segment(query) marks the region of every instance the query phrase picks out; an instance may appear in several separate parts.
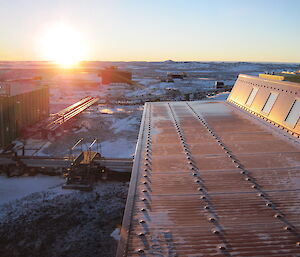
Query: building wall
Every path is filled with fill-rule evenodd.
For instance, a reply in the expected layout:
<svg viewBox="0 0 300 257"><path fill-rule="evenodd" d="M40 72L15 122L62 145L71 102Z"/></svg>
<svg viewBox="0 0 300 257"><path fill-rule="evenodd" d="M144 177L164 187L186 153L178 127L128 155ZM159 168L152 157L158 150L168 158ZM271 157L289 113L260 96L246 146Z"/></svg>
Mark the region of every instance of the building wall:
<svg viewBox="0 0 300 257"><path fill-rule="evenodd" d="M284 81L286 81L300 83L300 75L292 74L286 74L282 73L282 75L278 75L264 74L259 74L259 76L260 78L269 79Z"/></svg>
<svg viewBox="0 0 300 257"><path fill-rule="evenodd" d="M296 113L298 116L296 124L291 125L286 122L287 117L291 110L293 105L296 101L300 101L300 83L296 83L266 79L245 75L239 75L239 76L228 98L228 101L239 106L248 111L262 118L267 120L280 128L285 129L292 134L299 137L300 133L300 123L299 118L300 112ZM270 95L274 93L277 97L269 112L267 113L263 111ZM257 89L256 95L251 103L247 102L253 89Z"/></svg>
<svg viewBox="0 0 300 257"><path fill-rule="evenodd" d="M131 72L121 71L112 69L108 69L106 70L102 70L101 73L102 80L102 84L119 83L126 83L131 84L132 82L132 74Z"/></svg>
<svg viewBox="0 0 300 257"><path fill-rule="evenodd" d="M278 75L266 74L259 74L259 77L262 78L266 79L270 79L282 81L286 78L283 76Z"/></svg>
<svg viewBox="0 0 300 257"><path fill-rule="evenodd" d="M49 91L48 87L42 87L40 89L22 94L6 97L0 95L0 146L4 146L8 144L13 140L19 136L20 136L23 129L34 124L40 120L45 118L49 116Z"/></svg>

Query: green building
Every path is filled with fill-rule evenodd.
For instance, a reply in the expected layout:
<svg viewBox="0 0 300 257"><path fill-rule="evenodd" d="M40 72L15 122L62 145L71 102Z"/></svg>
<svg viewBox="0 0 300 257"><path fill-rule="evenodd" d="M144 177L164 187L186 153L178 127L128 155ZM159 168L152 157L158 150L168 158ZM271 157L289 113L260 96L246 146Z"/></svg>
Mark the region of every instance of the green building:
<svg viewBox="0 0 300 257"><path fill-rule="evenodd" d="M0 82L0 147L4 147L9 144L13 140L20 136L25 128L32 125L41 120L49 116L49 90L48 86L41 86L37 81L31 80L15 80L13 81L5 81Z"/></svg>

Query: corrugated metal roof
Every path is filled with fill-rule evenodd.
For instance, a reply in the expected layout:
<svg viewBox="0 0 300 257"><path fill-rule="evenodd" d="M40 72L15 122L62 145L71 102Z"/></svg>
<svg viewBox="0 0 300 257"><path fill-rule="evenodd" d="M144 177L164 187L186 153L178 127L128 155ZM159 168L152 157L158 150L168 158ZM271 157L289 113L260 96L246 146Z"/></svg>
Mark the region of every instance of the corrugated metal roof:
<svg viewBox="0 0 300 257"><path fill-rule="evenodd" d="M120 241L117 256L278 256L300 256L300 140L280 130L273 129L272 125L227 102L184 102L146 103L138 143Z"/></svg>

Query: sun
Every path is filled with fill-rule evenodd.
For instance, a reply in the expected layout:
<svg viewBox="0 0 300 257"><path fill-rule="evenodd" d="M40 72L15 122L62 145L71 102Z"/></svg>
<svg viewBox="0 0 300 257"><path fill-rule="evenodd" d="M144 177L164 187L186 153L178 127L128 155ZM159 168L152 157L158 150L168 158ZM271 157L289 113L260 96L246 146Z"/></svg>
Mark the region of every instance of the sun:
<svg viewBox="0 0 300 257"><path fill-rule="evenodd" d="M86 53L87 47L83 37L79 32L72 28L64 24L57 24L48 28L43 34L40 39L40 46L42 54L43 59L55 62L60 66L64 68L70 68L76 66L81 61L86 58Z"/></svg>

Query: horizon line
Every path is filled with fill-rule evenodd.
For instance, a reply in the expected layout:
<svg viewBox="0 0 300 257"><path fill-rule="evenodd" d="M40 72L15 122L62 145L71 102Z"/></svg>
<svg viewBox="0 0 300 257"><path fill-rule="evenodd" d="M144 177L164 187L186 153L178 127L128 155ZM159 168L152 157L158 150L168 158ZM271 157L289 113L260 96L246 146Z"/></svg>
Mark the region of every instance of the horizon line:
<svg viewBox="0 0 300 257"><path fill-rule="evenodd" d="M279 63L295 64L299 64L300 66L300 62L277 61L251 61L233 60L230 61L220 60L178 60L167 59L167 60L155 60L150 61L144 60L132 60L128 61L120 60L83 60L79 62L80 66L80 63L89 62L143 62L147 63L164 62L170 61L175 63L178 62L203 62L210 63L208 62L214 63L212 62L225 63L272 63L276 63L281 64ZM36 62L51 63L56 64L55 61L45 60L0 60L0 62Z"/></svg>

